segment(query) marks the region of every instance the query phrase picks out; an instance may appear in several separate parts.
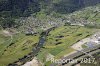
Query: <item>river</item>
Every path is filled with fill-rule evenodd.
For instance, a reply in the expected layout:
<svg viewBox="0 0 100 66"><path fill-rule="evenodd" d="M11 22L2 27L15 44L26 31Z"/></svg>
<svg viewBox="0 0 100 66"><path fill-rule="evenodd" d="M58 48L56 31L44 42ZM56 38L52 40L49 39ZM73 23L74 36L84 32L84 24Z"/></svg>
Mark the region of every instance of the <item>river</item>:
<svg viewBox="0 0 100 66"><path fill-rule="evenodd" d="M12 63L8 64L8 66L20 66L26 63L27 62L32 60L38 53L43 46L46 40L46 38L51 30L55 29L57 27L53 27L49 29L47 29L47 30L42 32L40 36L39 42L38 42L37 46L32 49L32 52L31 52L27 55L22 58L19 59L19 60Z"/></svg>

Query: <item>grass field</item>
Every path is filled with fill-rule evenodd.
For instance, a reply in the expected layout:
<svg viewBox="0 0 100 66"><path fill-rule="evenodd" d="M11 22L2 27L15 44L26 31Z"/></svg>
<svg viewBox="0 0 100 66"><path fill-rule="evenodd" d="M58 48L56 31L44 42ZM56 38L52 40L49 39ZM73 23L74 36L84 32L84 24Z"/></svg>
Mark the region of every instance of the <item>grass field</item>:
<svg viewBox="0 0 100 66"><path fill-rule="evenodd" d="M63 26L58 28L57 27L54 31L53 29L49 34L45 43L45 46L42 48L41 53L40 51L37 57L43 62L47 61L46 60L46 58L49 53L53 55L53 57L54 55L56 59L62 58L65 54L66 55L71 52L75 50L70 47L71 46L75 43L86 37L88 37L94 33L95 31L95 29L93 29L77 26Z"/></svg>
<svg viewBox="0 0 100 66"><path fill-rule="evenodd" d="M37 58L40 58L38 59L42 61L40 62L45 62L46 60L47 55L50 54L54 56L58 59L71 52L75 50L70 47L70 46L84 38L89 36L93 34L95 31L95 29L76 26L62 26L60 27L59 27L51 31L47 37L47 39L44 46L40 51L37 56ZM12 43L10 37L6 37L0 34L0 66L7 66L7 64L11 63L19 59L20 58L21 58L31 52L33 47L34 47L39 40L39 36L40 36L39 34L31 36L27 36L21 33L15 35L13 35L13 38Z"/></svg>
<svg viewBox="0 0 100 66"><path fill-rule="evenodd" d="M32 51L32 49L39 40L39 36L38 33L35 37L34 35L32 36L27 36L23 34L16 34L18 35L13 35L13 39L11 43L10 41L11 41L10 37L6 37L2 35L0 35L0 66L7 66L7 64L11 63L19 59L20 58L21 58L25 55L26 55Z"/></svg>

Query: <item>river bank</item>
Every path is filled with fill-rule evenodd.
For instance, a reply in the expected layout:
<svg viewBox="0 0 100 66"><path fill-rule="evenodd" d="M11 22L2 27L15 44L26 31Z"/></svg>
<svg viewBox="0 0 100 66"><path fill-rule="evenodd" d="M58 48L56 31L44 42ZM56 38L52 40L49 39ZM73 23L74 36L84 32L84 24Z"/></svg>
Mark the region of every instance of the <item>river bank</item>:
<svg viewBox="0 0 100 66"><path fill-rule="evenodd" d="M57 27L53 27L41 33L39 41L36 47L34 48L33 49L29 54L24 56L24 57L19 59L19 60L12 63L8 64L8 66L20 66L26 63L27 62L32 60L38 53L43 46L44 42L45 44L46 38L47 36L50 31L56 28Z"/></svg>

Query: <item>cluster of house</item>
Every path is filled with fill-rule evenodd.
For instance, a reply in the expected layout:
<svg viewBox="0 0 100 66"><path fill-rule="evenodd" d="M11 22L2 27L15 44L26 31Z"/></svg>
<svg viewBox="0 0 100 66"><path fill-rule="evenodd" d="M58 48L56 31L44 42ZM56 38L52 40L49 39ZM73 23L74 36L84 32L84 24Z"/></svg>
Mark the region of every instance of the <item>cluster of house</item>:
<svg viewBox="0 0 100 66"><path fill-rule="evenodd" d="M35 31L30 27L29 26L25 32L26 35L33 35L38 33Z"/></svg>
<svg viewBox="0 0 100 66"><path fill-rule="evenodd" d="M85 45L88 47L92 47L97 45L100 44L100 34L97 34L93 35L93 37L95 39L91 39L91 41L87 42Z"/></svg>

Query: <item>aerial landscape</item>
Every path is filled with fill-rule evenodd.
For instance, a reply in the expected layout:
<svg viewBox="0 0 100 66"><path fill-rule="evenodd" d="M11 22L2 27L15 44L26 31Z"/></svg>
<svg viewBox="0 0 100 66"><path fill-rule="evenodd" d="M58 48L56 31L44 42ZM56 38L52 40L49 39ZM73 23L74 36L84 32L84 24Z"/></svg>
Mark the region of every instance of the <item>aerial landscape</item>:
<svg viewBox="0 0 100 66"><path fill-rule="evenodd" d="M0 66L100 66L100 0L0 0Z"/></svg>

